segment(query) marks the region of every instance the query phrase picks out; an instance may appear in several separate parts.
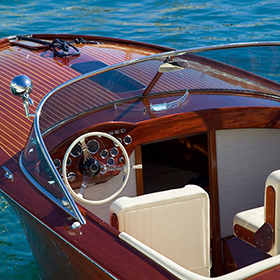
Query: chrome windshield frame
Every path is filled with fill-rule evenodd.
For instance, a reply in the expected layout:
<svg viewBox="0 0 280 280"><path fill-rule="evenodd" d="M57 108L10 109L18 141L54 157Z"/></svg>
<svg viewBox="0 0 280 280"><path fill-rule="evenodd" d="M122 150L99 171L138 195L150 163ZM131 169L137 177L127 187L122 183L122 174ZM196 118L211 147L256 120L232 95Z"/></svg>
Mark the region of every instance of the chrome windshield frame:
<svg viewBox="0 0 280 280"><path fill-rule="evenodd" d="M138 58L108 66L79 76L72 79L60 85L52 90L47 94L43 98L36 109L34 121L34 129L36 138L45 158L48 163L52 168L57 181L59 184L65 196L74 212L75 216L81 224L85 224L86 222L84 218L64 183L63 179L61 177L56 169L49 153L43 140L43 136L46 131L41 133L39 124L41 112L44 105L49 98L58 91L76 82L105 72L134 64L151 60L155 60L167 58L187 54L193 54L202 52L234 48L254 47L261 46L280 46L280 42L246 42L244 43L238 43L218 45L203 47L199 47L181 50L175 50L157 54L147 56Z"/></svg>

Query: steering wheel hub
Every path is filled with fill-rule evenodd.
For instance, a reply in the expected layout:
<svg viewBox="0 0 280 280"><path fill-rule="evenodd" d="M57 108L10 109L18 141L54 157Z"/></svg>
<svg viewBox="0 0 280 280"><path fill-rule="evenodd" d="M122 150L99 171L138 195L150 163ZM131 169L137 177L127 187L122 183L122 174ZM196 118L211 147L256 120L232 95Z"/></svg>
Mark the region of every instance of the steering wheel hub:
<svg viewBox="0 0 280 280"><path fill-rule="evenodd" d="M91 176L93 177L99 174L101 168L100 164L98 160L94 158L90 158L84 163L85 162L81 161L79 167L82 174L85 172L86 174Z"/></svg>

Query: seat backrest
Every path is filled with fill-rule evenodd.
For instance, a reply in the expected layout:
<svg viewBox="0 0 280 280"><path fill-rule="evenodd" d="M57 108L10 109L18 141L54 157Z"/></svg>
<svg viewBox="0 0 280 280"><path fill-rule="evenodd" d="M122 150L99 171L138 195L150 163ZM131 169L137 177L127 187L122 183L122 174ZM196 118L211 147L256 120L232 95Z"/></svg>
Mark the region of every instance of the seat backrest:
<svg viewBox="0 0 280 280"><path fill-rule="evenodd" d="M264 207L259 207L240 212L235 215L233 222L233 226L234 234L238 237L262 251L273 256L280 254L280 223L277 221L280 217L280 170L276 170L268 176L265 185L265 192Z"/></svg>
<svg viewBox="0 0 280 280"><path fill-rule="evenodd" d="M209 209L209 198L207 193L201 188L195 185L188 185L183 188L154 193L131 198L125 197L120 198L113 202L110 208L110 216L113 224L118 224L119 231L125 232L161 254L185 268L202 275L209 276L210 272L210 232Z"/></svg>
<svg viewBox="0 0 280 280"><path fill-rule="evenodd" d="M264 200L265 208L265 222L269 223L271 226L273 230L274 238L274 244L272 248L268 253L269 254L273 256L279 254L280 252L280 225L279 221L280 215L280 170L276 170L269 175L266 181L265 202Z"/></svg>

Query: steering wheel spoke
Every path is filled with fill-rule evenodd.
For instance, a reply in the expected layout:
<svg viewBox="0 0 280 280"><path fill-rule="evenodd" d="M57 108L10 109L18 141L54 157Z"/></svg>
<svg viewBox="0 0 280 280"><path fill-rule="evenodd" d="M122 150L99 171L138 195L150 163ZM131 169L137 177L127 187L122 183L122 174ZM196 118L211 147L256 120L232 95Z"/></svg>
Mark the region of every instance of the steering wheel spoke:
<svg viewBox="0 0 280 280"><path fill-rule="evenodd" d="M128 180L130 173L130 161L127 153L123 145L113 136L109 134L101 132L89 132L75 139L69 147L66 152L64 156L62 167L62 172L65 184L67 188L70 192L76 199L89 204L94 205L106 203L116 197L124 188ZM124 175L123 180L120 187L111 195L105 199L97 200L90 200L84 198L84 192L91 180L97 176L102 176L109 171L123 171ZM89 151L85 140L92 137L97 137L99 140L103 137L107 138L113 142L114 146L117 145L120 149L122 151L123 159L121 164L110 166L106 166L98 161ZM68 180L66 167L68 158L70 153L73 148L78 143L80 143L83 153L84 158L80 163L79 168L83 175L82 183L80 188L79 193L74 192ZM90 184L91 186L95 184L95 182Z"/></svg>
<svg viewBox="0 0 280 280"><path fill-rule="evenodd" d="M83 154L84 156L84 164L87 160L92 159L93 159L93 157L88 150L87 147L85 140L85 138L84 138L80 140L81 145Z"/></svg>

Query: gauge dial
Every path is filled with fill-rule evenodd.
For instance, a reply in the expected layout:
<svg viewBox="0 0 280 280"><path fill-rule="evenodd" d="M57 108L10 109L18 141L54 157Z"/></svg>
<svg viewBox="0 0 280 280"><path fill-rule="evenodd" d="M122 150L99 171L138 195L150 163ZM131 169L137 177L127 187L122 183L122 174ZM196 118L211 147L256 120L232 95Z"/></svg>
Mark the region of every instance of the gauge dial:
<svg viewBox="0 0 280 280"><path fill-rule="evenodd" d="M126 135L123 140L123 142L127 145L129 145L132 141L132 139L130 135Z"/></svg>
<svg viewBox="0 0 280 280"><path fill-rule="evenodd" d="M101 158L103 158L103 159L107 158L109 154L107 150L105 149L103 149L100 153Z"/></svg>
<svg viewBox="0 0 280 280"><path fill-rule="evenodd" d="M89 152L94 154L95 153L99 150L99 145L98 141L93 139L94 140L90 140L87 144L87 147Z"/></svg>
<svg viewBox="0 0 280 280"><path fill-rule="evenodd" d="M108 166L113 166L115 162L113 158L111 157L109 157L106 162Z"/></svg>
<svg viewBox="0 0 280 280"><path fill-rule="evenodd" d="M80 144L81 143L77 143L73 148L70 153L73 157L77 157L81 155L82 153L82 148Z"/></svg>
<svg viewBox="0 0 280 280"><path fill-rule="evenodd" d="M72 161L70 157L68 157L66 164L68 167L70 165Z"/></svg>
<svg viewBox="0 0 280 280"><path fill-rule="evenodd" d="M118 155L118 149L115 147L113 147L110 151L111 156L115 157L116 156Z"/></svg>
<svg viewBox="0 0 280 280"><path fill-rule="evenodd" d="M53 162L56 168L59 168L61 164L61 161L58 159L54 159Z"/></svg>

